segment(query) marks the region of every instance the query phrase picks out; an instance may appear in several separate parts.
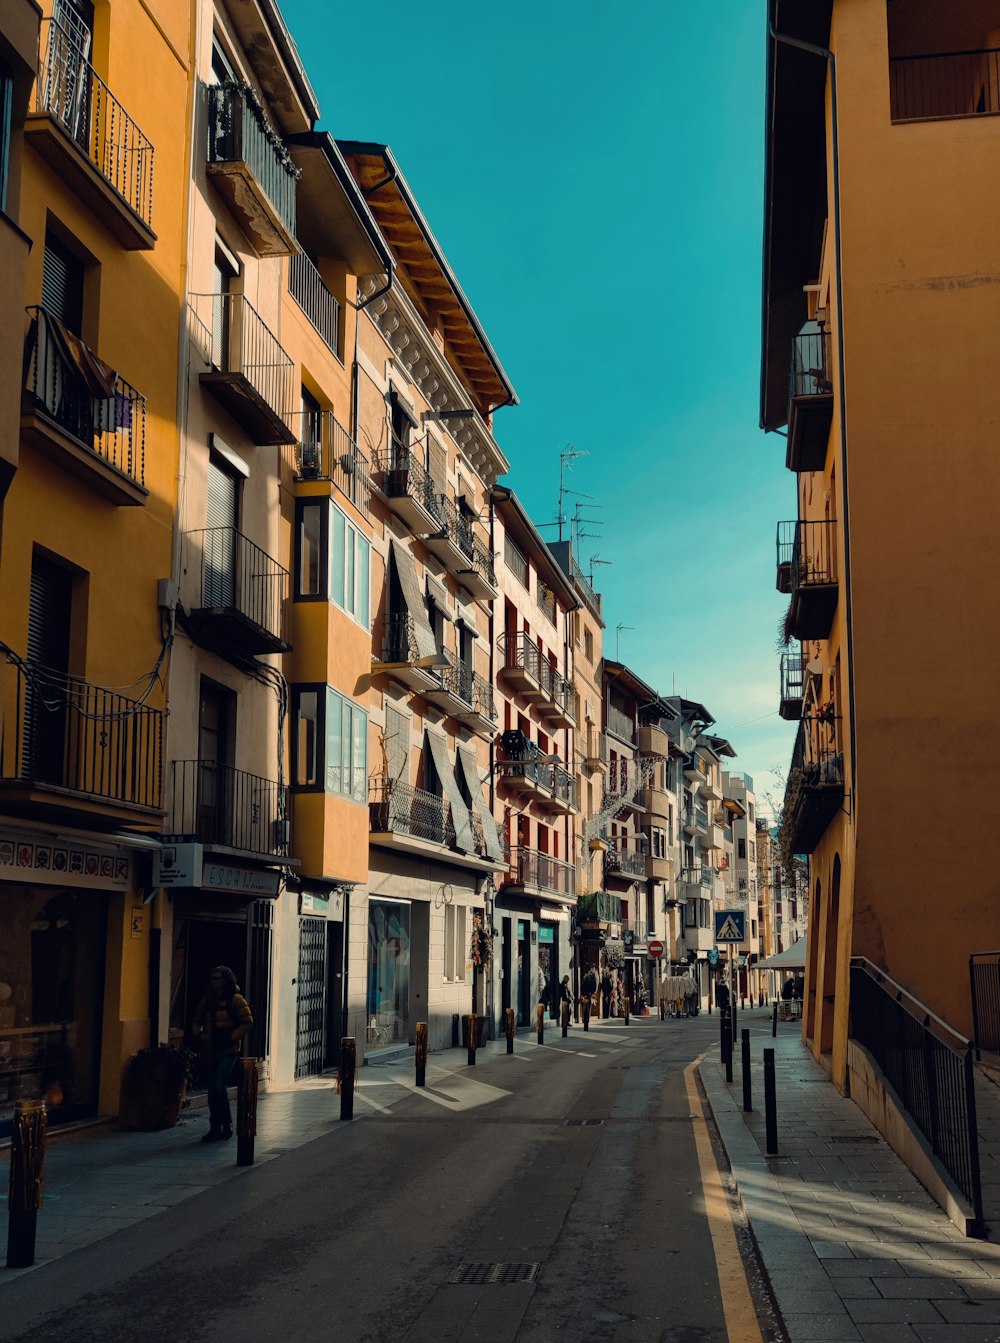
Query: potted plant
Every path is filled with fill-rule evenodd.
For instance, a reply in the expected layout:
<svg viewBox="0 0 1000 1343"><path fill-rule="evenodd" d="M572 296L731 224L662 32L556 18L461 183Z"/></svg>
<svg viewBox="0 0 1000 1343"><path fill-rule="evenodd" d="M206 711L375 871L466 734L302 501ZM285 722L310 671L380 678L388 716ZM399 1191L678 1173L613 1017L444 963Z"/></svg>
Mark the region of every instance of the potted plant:
<svg viewBox="0 0 1000 1343"><path fill-rule="evenodd" d="M171 1127L177 1123L184 1104L187 1087L192 1078L193 1054L189 1050L163 1043L141 1050L130 1059L123 1078L121 1116L122 1127L150 1131L156 1131Z"/></svg>

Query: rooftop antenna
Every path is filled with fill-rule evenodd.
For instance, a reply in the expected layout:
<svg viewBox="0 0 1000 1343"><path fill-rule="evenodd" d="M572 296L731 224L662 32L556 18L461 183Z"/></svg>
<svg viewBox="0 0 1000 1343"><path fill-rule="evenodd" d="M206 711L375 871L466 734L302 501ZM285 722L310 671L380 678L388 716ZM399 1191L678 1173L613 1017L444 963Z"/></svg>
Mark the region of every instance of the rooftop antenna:
<svg viewBox="0 0 1000 1343"><path fill-rule="evenodd" d="M599 554L595 554L590 557L589 581L591 588L594 588L594 570L595 566L609 566L614 562L601 559Z"/></svg>
<svg viewBox="0 0 1000 1343"><path fill-rule="evenodd" d="M616 661L620 661L619 649L620 643L620 634L624 631L632 630L636 627L630 627L620 622L616 627Z"/></svg>
<svg viewBox="0 0 1000 1343"><path fill-rule="evenodd" d="M560 481L558 507L559 542L563 542L563 527L565 519L564 510L564 495L571 492L565 487L564 480L566 471L571 471L575 460L581 457L590 455L588 451L576 449L572 444L567 444L560 455Z"/></svg>
<svg viewBox="0 0 1000 1343"><path fill-rule="evenodd" d="M573 516L571 522L570 541L574 548L579 540L586 538L596 539L599 534L582 530L590 526L603 527L603 520L587 518L584 512L596 509L602 509L604 505L593 502L582 502L586 500L590 500L590 496L580 494L574 508Z"/></svg>

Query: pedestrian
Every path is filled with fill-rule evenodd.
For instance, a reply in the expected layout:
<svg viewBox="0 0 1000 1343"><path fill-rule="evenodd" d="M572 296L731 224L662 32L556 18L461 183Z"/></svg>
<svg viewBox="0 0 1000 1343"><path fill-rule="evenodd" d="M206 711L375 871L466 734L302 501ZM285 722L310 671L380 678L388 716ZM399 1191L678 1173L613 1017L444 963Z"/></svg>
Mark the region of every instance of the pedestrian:
<svg viewBox="0 0 1000 1343"><path fill-rule="evenodd" d="M720 979L716 983L715 993L716 1003L720 1011L725 1011L729 1008L730 995L728 987L724 981Z"/></svg>
<svg viewBox="0 0 1000 1343"><path fill-rule="evenodd" d="M229 1140L232 1136L232 1120L228 1092L239 1058L243 1040L252 1028L253 1020L249 1005L241 993L233 971L226 965L213 968L209 977L209 991L196 1008L193 1021L193 1034L202 1047L207 1071L210 1130L200 1139L203 1143Z"/></svg>
<svg viewBox="0 0 1000 1343"><path fill-rule="evenodd" d="M606 967L600 981L600 989L602 1001L602 1016L607 1019L611 1013L611 1003L614 984L610 973Z"/></svg>
<svg viewBox="0 0 1000 1343"><path fill-rule="evenodd" d="M795 996L795 984L793 975L789 973L786 978L781 991L781 998L787 1002Z"/></svg>
<svg viewBox="0 0 1000 1343"><path fill-rule="evenodd" d="M684 984L684 998L685 1016L692 1017L697 1016L698 1004L698 987L692 974L688 973L683 976Z"/></svg>
<svg viewBox="0 0 1000 1343"><path fill-rule="evenodd" d="M592 998L598 992L598 977L596 971L593 967L589 967L585 972L582 978L581 985L581 990L583 998Z"/></svg>
<svg viewBox="0 0 1000 1343"><path fill-rule="evenodd" d="M560 1010L562 1004L572 1005L572 995L570 987L570 978L568 974L563 976L559 988L559 992Z"/></svg>

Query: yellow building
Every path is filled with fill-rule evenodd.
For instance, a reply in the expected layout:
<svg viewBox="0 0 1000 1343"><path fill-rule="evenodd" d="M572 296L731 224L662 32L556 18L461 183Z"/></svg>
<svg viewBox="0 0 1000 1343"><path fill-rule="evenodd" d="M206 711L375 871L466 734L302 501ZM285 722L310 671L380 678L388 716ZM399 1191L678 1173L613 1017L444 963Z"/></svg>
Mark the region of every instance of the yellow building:
<svg viewBox="0 0 1000 1343"><path fill-rule="evenodd" d="M122 1061L147 1042L158 938L150 907L151 854L163 817L164 680L170 657L170 622L158 602L158 581L170 574L177 481L178 296L183 286L192 74L187 6L54 0L44 8L30 100L24 107L29 40L38 17L22 4L5 5L3 61L13 92L14 124L6 180L7 200L22 233L15 237L4 222L5 301L21 309L4 324L2 405L8 413L14 368L20 402L20 445L4 434L5 501L0 539L0 637L5 652L0 707L0 1124L18 1096L47 1096L52 1123L117 1109Z"/></svg>
<svg viewBox="0 0 1000 1343"><path fill-rule="evenodd" d="M958 1031L971 1032L967 957L996 943L1000 930L990 864L957 862L938 821L921 822L921 810L962 806L945 776L952 761L988 800L997 767L992 636L983 630L996 586L992 559L998 467L991 447L997 415L995 277L1000 265L990 164L1000 132L995 75L1000 34L995 4L940 5L928 0L841 0L808 6L778 0L769 45L762 422L765 429L787 428L786 464L796 475L797 517L778 532L778 587L789 595L787 633L794 644L783 667L782 713L800 720L784 805L783 853L811 855L804 1034L839 1086L846 1080L850 957L862 955L886 970Z"/></svg>

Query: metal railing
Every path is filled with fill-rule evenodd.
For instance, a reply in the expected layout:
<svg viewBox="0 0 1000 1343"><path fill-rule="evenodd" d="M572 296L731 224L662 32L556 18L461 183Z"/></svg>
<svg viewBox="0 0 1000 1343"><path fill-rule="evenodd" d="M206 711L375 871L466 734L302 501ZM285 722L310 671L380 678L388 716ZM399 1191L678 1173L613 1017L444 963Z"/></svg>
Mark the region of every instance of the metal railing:
<svg viewBox="0 0 1000 1343"><path fill-rule="evenodd" d="M33 111L50 115L124 201L147 226L151 226L154 152L152 144L136 125L83 54L79 39L52 18L42 20L44 31L38 77L35 85Z"/></svg>
<svg viewBox="0 0 1000 1343"><path fill-rule="evenodd" d="M498 638L498 646L503 656L505 668L519 668L525 670L536 682L540 681L542 660L539 647L529 635L523 632L512 633L505 632Z"/></svg>
<svg viewBox="0 0 1000 1343"><path fill-rule="evenodd" d="M635 726L631 717L614 704L609 704L607 708L607 719L606 723L607 729L627 742L634 742L635 734Z"/></svg>
<svg viewBox="0 0 1000 1343"><path fill-rule="evenodd" d="M278 638L283 638L286 601L288 595L289 573L278 562L233 527L216 527L188 533L189 540L201 557L201 586L195 609L236 611L259 628Z"/></svg>
<svg viewBox="0 0 1000 1343"><path fill-rule="evenodd" d="M440 669L438 673L443 688L460 699L481 715L494 723L497 718L493 689L491 683L462 662L453 666Z"/></svg>
<svg viewBox="0 0 1000 1343"><path fill-rule="evenodd" d="M252 93L242 84L227 83L208 86L208 163L242 162L246 164L270 201L288 233L294 236L296 231L296 187L298 172Z"/></svg>
<svg viewBox="0 0 1000 1343"><path fill-rule="evenodd" d="M565 896L574 896L576 889L576 874L574 865L531 848L515 847L510 850L510 868L509 883L520 886L530 886L552 893Z"/></svg>
<svg viewBox="0 0 1000 1343"><path fill-rule="evenodd" d="M287 796L285 785L212 760L196 759L175 761L173 765L173 790L170 825L171 833L196 836L200 842L278 857L287 855L289 846Z"/></svg>
<svg viewBox="0 0 1000 1343"><path fill-rule="evenodd" d="M217 371L242 378L280 419L288 425L291 413L293 362L269 328L242 293L192 294L191 299L201 329L200 334L207 358Z"/></svg>
<svg viewBox="0 0 1000 1343"><path fill-rule="evenodd" d="M832 391L829 364L829 336L824 331L800 333L793 338L789 393L790 399L809 396L830 395Z"/></svg>
<svg viewBox="0 0 1000 1343"><path fill-rule="evenodd" d="M470 568L475 569L484 580L496 587L494 560L491 550L477 534L471 520L463 516L456 503L442 492L437 499L437 515L441 520L441 530L468 559Z"/></svg>
<svg viewBox="0 0 1000 1343"><path fill-rule="evenodd" d="M370 516L371 475L368 460L349 433L329 410L297 412L290 417L289 423L296 435L296 443L285 449L291 470L297 480L328 480L333 482L344 496L366 517Z"/></svg>
<svg viewBox="0 0 1000 1343"><path fill-rule="evenodd" d="M443 525L443 518L440 504L441 492L424 466L408 448L393 440L389 448L378 451L373 456L372 471L375 482L388 498L410 497L419 502L439 526Z"/></svg>
<svg viewBox="0 0 1000 1343"><path fill-rule="evenodd" d="M405 664L417 662L422 656L413 618L408 613L390 613L385 617L382 642L382 661L388 663Z"/></svg>
<svg viewBox="0 0 1000 1343"><path fill-rule="evenodd" d="M150 809L160 808L163 731L163 712L39 663L6 661L0 664L2 719L6 729L0 734L0 778L52 786L108 801Z"/></svg>
<svg viewBox="0 0 1000 1343"><path fill-rule="evenodd" d="M551 789L554 797L558 799L567 806L574 809L577 807L577 790L575 777L568 771L560 765L552 765L551 770Z"/></svg>
<svg viewBox="0 0 1000 1343"><path fill-rule="evenodd" d="M499 758L496 763L497 773L501 777L526 779L548 790L552 790L552 766L542 760L527 757L522 759L509 759Z"/></svg>
<svg viewBox="0 0 1000 1343"><path fill-rule="evenodd" d="M579 898L577 908L577 921L597 920L619 924L622 920L622 901L619 895L602 891L583 893Z"/></svg>
<svg viewBox="0 0 1000 1343"><path fill-rule="evenodd" d="M441 845L455 846L455 832L449 805L446 799L404 782L379 775L369 778L369 814L370 828L373 833L403 834Z"/></svg>
<svg viewBox="0 0 1000 1343"><path fill-rule="evenodd" d="M26 389L35 407L81 444L139 486L144 486L146 399L122 378L112 372L106 382L98 366L91 364L91 352L42 308L36 306L26 309L31 319L28 336L26 367Z"/></svg>
<svg viewBox="0 0 1000 1343"><path fill-rule="evenodd" d="M576 722L578 718L578 699L574 686L544 658L540 658L538 678L541 688L546 694L548 699Z"/></svg>
<svg viewBox="0 0 1000 1343"><path fill-rule="evenodd" d="M800 653L786 653L781 654L780 665L780 697L782 701L798 701L802 700L804 681L804 662Z"/></svg>
<svg viewBox="0 0 1000 1343"><path fill-rule="evenodd" d="M291 255L289 262L289 292L330 350L340 359L340 326L341 306L338 300L326 286L316 266L304 252Z"/></svg>
<svg viewBox="0 0 1000 1343"><path fill-rule="evenodd" d="M601 597L593 587L592 583L571 553L570 558L570 576L583 593L584 597L588 599L593 608L600 610L602 605Z"/></svg>
<svg viewBox="0 0 1000 1343"><path fill-rule="evenodd" d="M803 587L832 584L838 582L835 547L836 537L836 520L828 519L813 521L781 521L777 525L776 546L779 591L794 592Z"/></svg>
<svg viewBox="0 0 1000 1343"><path fill-rule="evenodd" d="M844 785L843 758L839 744L839 716L804 715L801 719L793 748L789 774L799 770L805 785Z"/></svg>
<svg viewBox="0 0 1000 1343"><path fill-rule="evenodd" d="M891 115L893 121L965 117L1000 113L1000 49L993 48L892 58L889 63Z"/></svg>
<svg viewBox="0 0 1000 1343"><path fill-rule="evenodd" d="M977 1234L982 1234L982 1199L974 1079L973 1046L888 975L864 957L850 958L851 1036L868 1051L903 1106L974 1210Z"/></svg>
<svg viewBox="0 0 1000 1343"><path fill-rule="evenodd" d="M981 1057L981 1049L1000 1054L1000 951L971 953L969 963L973 1035L977 1060Z"/></svg>
<svg viewBox="0 0 1000 1343"><path fill-rule="evenodd" d="M644 846L634 846L630 848L627 844L611 845L604 855L604 863L605 871L609 873L641 876L645 876L648 851Z"/></svg>

